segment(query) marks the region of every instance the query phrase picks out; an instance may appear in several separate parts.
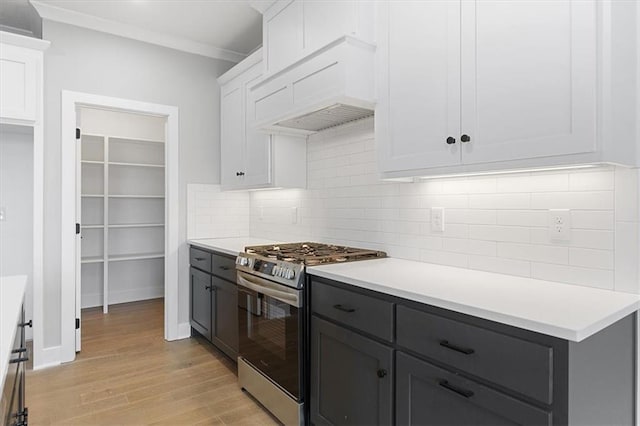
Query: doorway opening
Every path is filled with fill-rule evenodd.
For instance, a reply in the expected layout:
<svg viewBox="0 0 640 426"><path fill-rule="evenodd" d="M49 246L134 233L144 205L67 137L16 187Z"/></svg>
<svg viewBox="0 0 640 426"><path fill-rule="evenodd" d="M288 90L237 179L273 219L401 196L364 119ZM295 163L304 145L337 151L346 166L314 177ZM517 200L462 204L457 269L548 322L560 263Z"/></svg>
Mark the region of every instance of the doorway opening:
<svg viewBox="0 0 640 426"><path fill-rule="evenodd" d="M105 313L111 304L164 297L164 336L167 341L181 338L178 321L178 178L178 111L176 107L67 91L62 91L62 170L61 283L61 335L60 362L71 362L81 348L81 331L80 314L83 307L100 306Z"/></svg>

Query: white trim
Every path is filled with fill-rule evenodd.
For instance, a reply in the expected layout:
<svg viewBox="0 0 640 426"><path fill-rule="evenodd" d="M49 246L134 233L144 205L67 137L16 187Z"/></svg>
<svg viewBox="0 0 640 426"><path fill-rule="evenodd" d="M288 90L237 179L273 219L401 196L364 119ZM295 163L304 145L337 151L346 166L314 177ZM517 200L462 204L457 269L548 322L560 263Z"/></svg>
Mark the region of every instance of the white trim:
<svg viewBox="0 0 640 426"><path fill-rule="evenodd" d="M248 55L198 42L185 38L142 29L135 26L114 21L62 8L38 1L31 1L42 18L52 21L59 22L140 41L207 57L238 63Z"/></svg>
<svg viewBox="0 0 640 426"><path fill-rule="evenodd" d="M75 359L75 261L75 234L71 231L75 228L76 158L75 140L76 106L90 106L166 117L165 172L165 224L165 278L164 293L165 301L164 336L166 340L175 340L181 338L178 332L178 298L179 200L179 112L177 107L62 90L61 135L61 186L62 190L61 213L61 337L60 362L68 362Z"/></svg>
<svg viewBox="0 0 640 426"><path fill-rule="evenodd" d="M42 349L40 353L41 354L40 359L37 365L34 364L33 370L38 370L59 365L60 363L60 358L61 346L55 346Z"/></svg>
<svg viewBox="0 0 640 426"><path fill-rule="evenodd" d="M0 42L11 45L21 47L42 51L46 50L50 46L50 42L46 40L39 39L32 37L8 32L4 31L0 31Z"/></svg>
<svg viewBox="0 0 640 426"><path fill-rule="evenodd" d="M178 339L190 338L191 334L191 326L189 322L185 322L187 323L180 323L178 326Z"/></svg>

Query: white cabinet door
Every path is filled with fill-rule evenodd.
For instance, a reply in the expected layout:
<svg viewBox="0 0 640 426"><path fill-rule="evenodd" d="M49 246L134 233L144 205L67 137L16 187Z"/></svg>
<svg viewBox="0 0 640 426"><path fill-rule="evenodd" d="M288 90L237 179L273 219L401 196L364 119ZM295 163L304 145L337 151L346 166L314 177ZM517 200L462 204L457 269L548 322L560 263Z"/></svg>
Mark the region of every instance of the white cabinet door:
<svg viewBox="0 0 640 426"><path fill-rule="evenodd" d="M463 162L467 164L533 158L594 151L596 147L596 6L593 0L558 0L550 1L528 0L479 0L462 2L462 133L470 136L470 142L463 144Z"/></svg>
<svg viewBox="0 0 640 426"><path fill-rule="evenodd" d="M269 73L275 72L294 62L301 56L303 48L303 21L302 16L303 8L302 1L293 1L289 2L283 1L271 7L265 14L263 23L266 52L266 68Z"/></svg>
<svg viewBox="0 0 640 426"><path fill-rule="evenodd" d="M245 168L244 185L248 187L254 187L267 186L272 183L271 160L271 135L260 133L253 129L251 119L254 115L250 110L256 106L250 97L249 87L258 81L261 75L261 71L262 64L257 64L246 72L243 76L244 81L245 103L246 112L245 117Z"/></svg>
<svg viewBox="0 0 640 426"><path fill-rule="evenodd" d="M243 103L244 99L243 85L241 79L237 79L222 87L221 92L221 184L224 189L236 189L242 187L243 183L242 175L244 168L244 152L245 118Z"/></svg>
<svg viewBox="0 0 640 426"><path fill-rule="evenodd" d="M378 100L375 119L380 171L385 172L420 169L442 166L457 165L460 161L460 1L445 1L385 2L379 3L378 67L379 71ZM447 143L448 137L455 138L455 143Z"/></svg>
<svg viewBox="0 0 640 426"><path fill-rule="evenodd" d="M27 49L0 43L0 118L28 121L32 122L36 120L37 105L36 96L37 84L36 75L38 64L37 56L32 53Z"/></svg>

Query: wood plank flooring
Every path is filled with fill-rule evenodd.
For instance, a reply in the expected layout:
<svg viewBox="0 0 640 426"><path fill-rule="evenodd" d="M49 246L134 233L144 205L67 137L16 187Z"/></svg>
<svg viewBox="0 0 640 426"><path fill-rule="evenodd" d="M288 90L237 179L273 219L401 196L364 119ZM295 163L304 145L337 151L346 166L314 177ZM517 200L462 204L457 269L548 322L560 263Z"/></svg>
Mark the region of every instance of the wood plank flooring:
<svg viewBox="0 0 640 426"><path fill-rule="evenodd" d="M236 365L201 338L193 338L167 343L163 338L163 299L145 301L111 306L109 314L103 316L101 308L82 310L82 350L74 362L39 371L30 370L27 374L27 401L30 425L140 425L144 424L189 425L278 425L277 421L248 395L240 390L236 379Z"/></svg>

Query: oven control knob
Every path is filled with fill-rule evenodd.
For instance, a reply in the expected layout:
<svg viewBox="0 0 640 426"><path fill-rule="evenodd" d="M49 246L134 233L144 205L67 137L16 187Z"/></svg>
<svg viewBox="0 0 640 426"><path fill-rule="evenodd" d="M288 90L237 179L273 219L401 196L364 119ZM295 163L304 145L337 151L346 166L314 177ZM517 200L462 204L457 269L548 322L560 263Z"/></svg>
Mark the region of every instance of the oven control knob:
<svg viewBox="0 0 640 426"><path fill-rule="evenodd" d="M271 275L276 276L278 274L280 267L278 266L274 266L271 271Z"/></svg>
<svg viewBox="0 0 640 426"><path fill-rule="evenodd" d="M248 266L249 264L249 259L244 257L238 257L236 260L236 264L242 266Z"/></svg>
<svg viewBox="0 0 640 426"><path fill-rule="evenodd" d="M287 269L285 278L292 280L295 276L295 274L294 270L290 269Z"/></svg>

